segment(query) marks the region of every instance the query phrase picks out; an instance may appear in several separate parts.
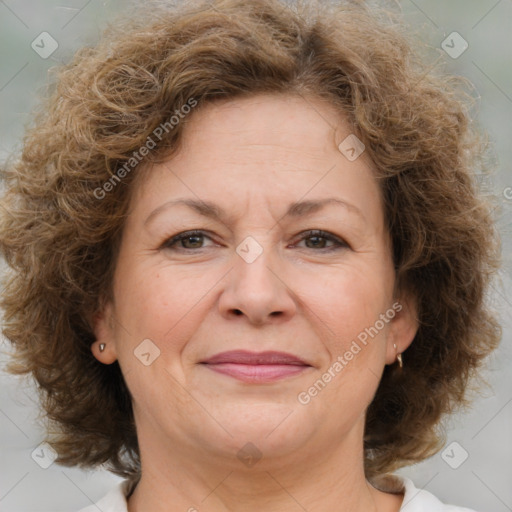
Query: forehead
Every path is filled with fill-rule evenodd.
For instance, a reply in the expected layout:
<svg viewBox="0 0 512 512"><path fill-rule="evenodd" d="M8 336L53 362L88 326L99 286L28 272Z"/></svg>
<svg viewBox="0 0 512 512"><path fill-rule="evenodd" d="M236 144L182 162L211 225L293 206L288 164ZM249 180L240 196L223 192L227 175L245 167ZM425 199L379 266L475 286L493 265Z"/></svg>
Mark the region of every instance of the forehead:
<svg viewBox="0 0 512 512"><path fill-rule="evenodd" d="M351 130L342 112L325 100L319 98L281 94L262 94L249 97L236 99L207 104L191 116L191 123L186 125L184 143L199 144L206 148L219 148L225 141L229 146L230 152L247 151L250 147L255 156L259 150L263 153L271 149L275 152L310 152L312 156L322 156L334 147L336 137L341 140L350 134Z"/></svg>
<svg viewBox="0 0 512 512"><path fill-rule="evenodd" d="M370 161L364 152L355 161L350 161L338 148L338 144L352 134L350 127L339 110L324 100L316 98L287 95L259 95L254 97L211 103L192 113L186 123L180 150L166 161L147 170L143 183L137 189L137 201L157 206L179 196L199 200L220 200L225 209L238 203L249 203L278 210L281 203L283 211L291 204L301 199L316 200L335 195L344 200L348 197L368 210L380 205L379 192ZM374 210L372 217L377 218L379 212Z"/></svg>

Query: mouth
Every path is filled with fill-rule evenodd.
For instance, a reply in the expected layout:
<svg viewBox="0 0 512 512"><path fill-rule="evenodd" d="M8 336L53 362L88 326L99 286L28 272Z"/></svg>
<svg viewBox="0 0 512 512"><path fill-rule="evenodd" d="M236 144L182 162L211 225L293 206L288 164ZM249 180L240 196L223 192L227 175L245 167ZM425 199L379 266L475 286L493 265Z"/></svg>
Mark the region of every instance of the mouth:
<svg viewBox="0 0 512 512"><path fill-rule="evenodd" d="M200 364L215 372L229 376L244 382L255 383L271 382L298 375L311 368L311 365L294 355L281 352L270 351L257 353L240 350L218 353Z"/></svg>

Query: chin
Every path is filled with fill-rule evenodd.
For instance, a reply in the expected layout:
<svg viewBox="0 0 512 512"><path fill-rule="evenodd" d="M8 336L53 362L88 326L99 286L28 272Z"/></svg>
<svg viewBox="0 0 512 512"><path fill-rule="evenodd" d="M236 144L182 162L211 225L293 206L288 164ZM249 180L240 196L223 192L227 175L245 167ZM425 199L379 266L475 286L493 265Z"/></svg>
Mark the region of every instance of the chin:
<svg viewBox="0 0 512 512"><path fill-rule="evenodd" d="M263 404L254 404L247 400L244 404L226 404L226 409L224 414L217 410L211 414L220 425L212 420L208 429L213 438L205 439L205 423L201 425L201 432L206 450L224 451L224 454L237 454L247 446L246 450L258 453L264 457L278 457L292 454L306 443L316 429L310 424L312 419L310 413L305 419L303 408L293 407L286 404L267 403Z"/></svg>

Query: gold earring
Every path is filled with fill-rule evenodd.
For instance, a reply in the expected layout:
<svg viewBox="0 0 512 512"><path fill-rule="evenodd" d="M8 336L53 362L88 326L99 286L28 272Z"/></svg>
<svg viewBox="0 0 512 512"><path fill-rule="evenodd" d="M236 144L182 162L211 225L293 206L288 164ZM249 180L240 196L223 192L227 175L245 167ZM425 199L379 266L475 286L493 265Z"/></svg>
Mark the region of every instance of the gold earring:
<svg viewBox="0 0 512 512"><path fill-rule="evenodd" d="M100 352L103 352L105 350L106 344L104 343L100 343L99 348Z"/></svg>
<svg viewBox="0 0 512 512"><path fill-rule="evenodd" d="M396 357L399 365L399 368L402 368L403 366L402 354L398 352ZM396 343L393 344L395 351L397 351L397 347Z"/></svg>

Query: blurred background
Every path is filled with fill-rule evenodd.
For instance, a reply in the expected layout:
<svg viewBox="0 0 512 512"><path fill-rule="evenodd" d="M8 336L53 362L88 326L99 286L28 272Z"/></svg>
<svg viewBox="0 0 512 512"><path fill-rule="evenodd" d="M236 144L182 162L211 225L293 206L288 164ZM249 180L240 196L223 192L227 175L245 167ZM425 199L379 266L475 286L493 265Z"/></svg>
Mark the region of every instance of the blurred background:
<svg viewBox="0 0 512 512"><path fill-rule="evenodd" d="M424 73L434 72L434 68L467 77L474 85L475 107L474 120L488 133L494 149L495 174L480 178L481 192L495 195L499 206L495 214L503 239L503 269L493 286L490 299L502 318L503 340L500 349L489 359L486 377L491 385L475 402L473 408L454 417L447 424L447 444L441 452L424 463L404 469L400 472L444 501L486 512L512 512L512 338L512 227L512 0L400 0L396 1L411 31L430 47ZM0 162L20 148L24 127L31 121L31 112L44 92L49 68L67 61L79 47L95 43L107 23L131 3L118 0L0 0ZM35 390L30 381L8 375L3 370L9 345L0 339L0 509L4 512L75 512L102 497L120 479L104 471L85 471L61 467L53 463L47 447L41 444L43 436Z"/></svg>

